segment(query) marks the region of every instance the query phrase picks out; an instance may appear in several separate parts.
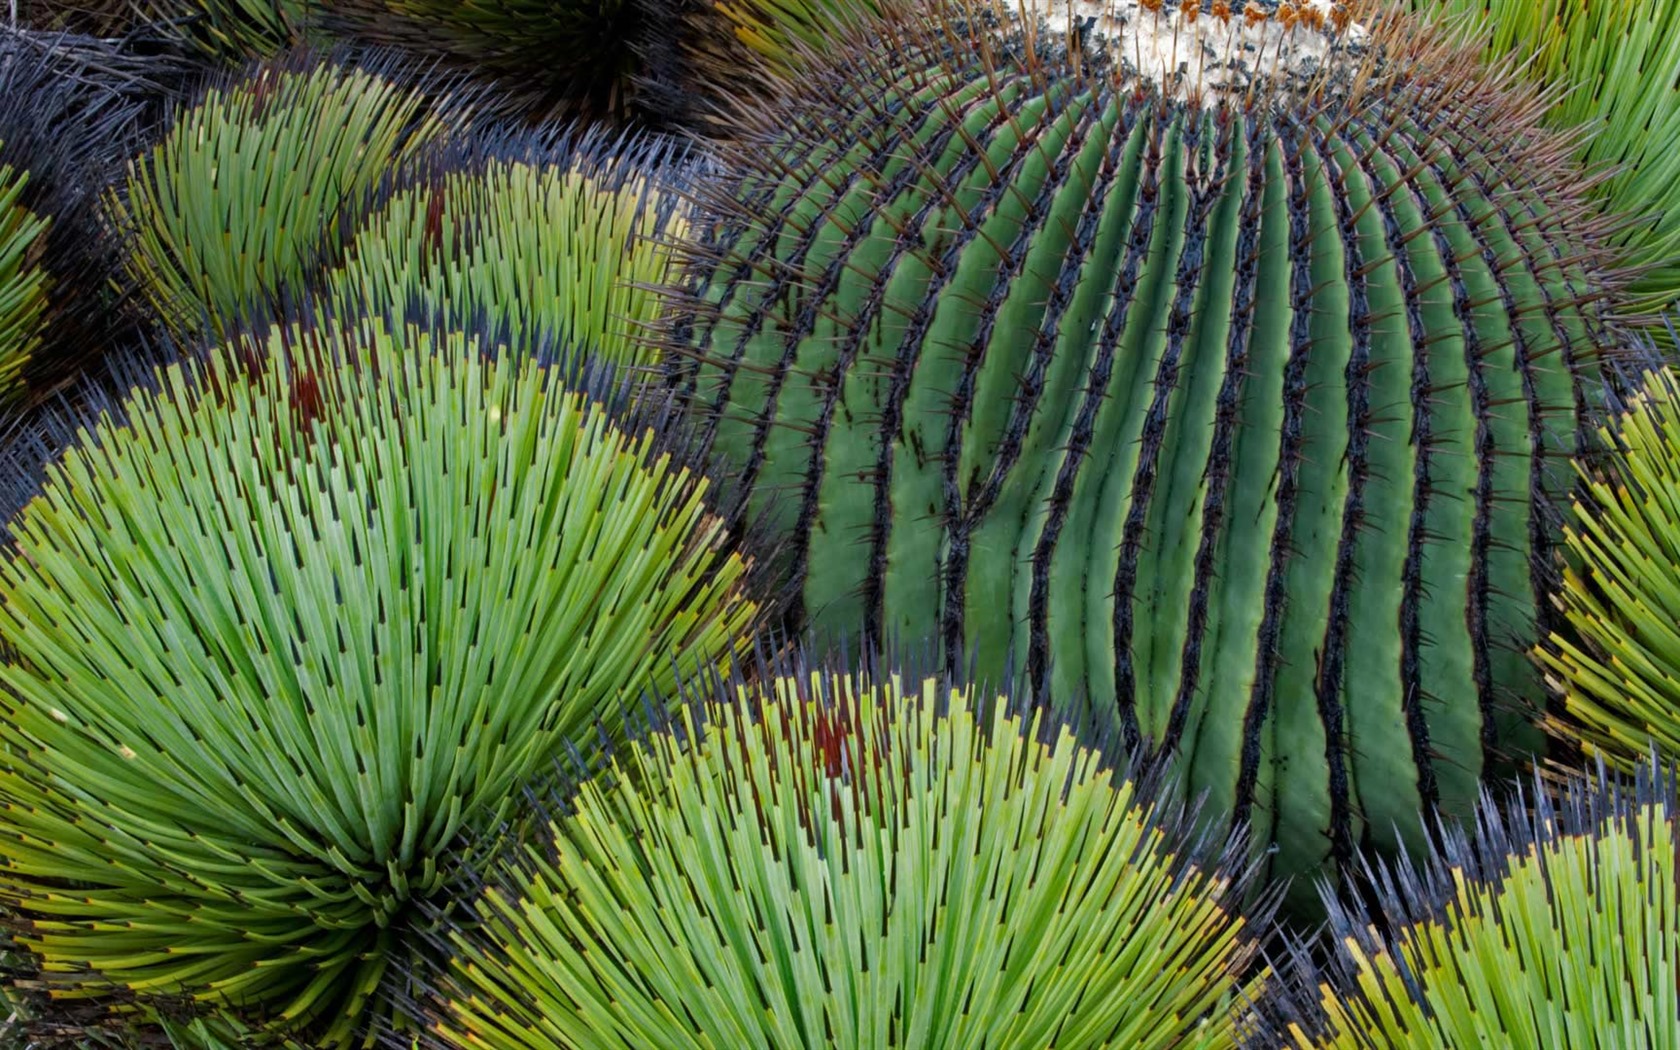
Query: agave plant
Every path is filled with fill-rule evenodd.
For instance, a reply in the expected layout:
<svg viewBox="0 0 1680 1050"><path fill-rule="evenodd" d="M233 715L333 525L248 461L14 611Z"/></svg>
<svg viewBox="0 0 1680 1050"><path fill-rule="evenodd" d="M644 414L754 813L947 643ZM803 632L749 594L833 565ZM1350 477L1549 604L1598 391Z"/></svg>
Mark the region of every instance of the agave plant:
<svg viewBox="0 0 1680 1050"><path fill-rule="evenodd" d="M23 24L49 31L63 31L107 38L138 32L180 42L204 58L226 62L273 55L293 41L312 5L311 0L79 0L73 4L55 0L23 0L14 7Z"/></svg>
<svg viewBox="0 0 1680 1050"><path fill-rule="evenodd" d="M1419 807L1468 812L1481 772L1542 741L1531 725L1544 691L1529 658L1550 575L1554 523L1544 501L1566 490L1586 404L1597 384L1594 298L1614 289L1560 144L1537 127L1540 105L1425 30L1393 22L1372 32L1349 69L1333 62L1312 81L1258 79L1240 92L1179 96L1040 38L946 15L927 33L912 27L849 43L833 66L792 86L788 105L743 113L731 174L691 225L690 280L671 313L672 382L685 391L745 493L730 512L784 540L779 570L802 597L804 622L822 638L935 639L953 668L972 655L986 679L1022 672L1034 694L1176 755L1211 810L1251 822L1276 874L1300 873L1417 827Z"/></svg>
<svg viewBox="0 0 1680 1050"><path fill-rule="evenodd" d="M733 38L764 61L770 69L786 76L796 76L849 29L865 25L879 17L909 11L915 6L902 0L884 3L879 0L716 0L711 9L720 15Z"/></svg>
<svg viewBox="0 0 1680 1050"><path fill-rule="evenodd" d="M435 1024L447 1044L466 1048L914 1047L1079 1048L1235 1046L1256 945L1237 905L1247 865L1228 852L1196 862L1148 791L1048 719L940 682L814 674L718 688L580 784L537 840L503 857L476 908L479 921L454 933L450 985Z"/></svg>
<svg viewBox="0 0 1680 1050"><path fill-rule="evenodd" d="M608 139L596 133L569 131L547 146L502 144L474 146L434 160L413 186L399 191L359 230L342 267L324 279L327 297L343 312L405 310L422 316L487 321L505 327L514 343L577 346L600 358L624 365L649 365L646 333L656 318L662 299L651 289L671 279L669 240L683 231L686 211L675 189L661 180L682 159L660 140L633 136Z"/></svg>
<svg viewBox="0 0 1680 1050"><path fill-rule="evenodd" d="M1568 627L1552 633L1537 655L1550 672L1570 719L1551 721L1552 731L1625 770L1642 763L1654 745L1663 755L1680 758L1680 504L1680 379L1667 368L1649 373L1613 425L1602 429L1600 442L1609 455L1582 467L1586 490L1573 506L1573 522L1565 533L1570 562L1557 598Z"/></svg>
<svg viewBox="0 0 1680 1050"><path fill-rule="evenodd" d="M743 560L719 546L721 524L706 510L706 483L664 451L657 434L525 353L488 359L468 335L327 321L241 339L209 365L175 365L132 394L118 418L103 415L10 526L15 541L0 559L0 641L7 649L0 729L0 901L29 920L22 937L62 995L187 996L260 1026L305 1033L320 1046L341 1043L370 1021L365 1008L392 957L401 955L407 916L444 883L439 857L461 831L501 820L521 785L585 732L617 733L625 709L740 647L756 611L742 591Z"/></svg>
<svg viewBox="0 0 1680 1050"><path fill-rule="evenodd" d="M321 22L331 31L429 55L440 55L481 73L500 78L508 90L531 97L539 104L618 114L627 113L642 63L639 51L646 25L638 0L320 0Z"/></svg>
<svg viewBox="0 0 1680 1050"><path fill-rule="evenodd" d="M46 275L34 261L49 223L22 206L20 200L29 176L0 164L0 399L15 400L22 392L22 366L35 351L41 339L48 308L48 283Z"/></svg>
<svg viewBox="0 0 1680 1050"><path fill-rule="evenodd" d="M295 42L313 4L311 0L143 0L137 7L148 27L176 36L205 56L225 61L275 56Z"/></svg>
<svg viewBox="0 0 1680 1050"><path fill-rule="evenodd" d="M164 323L179 338L225 334L235 322L249 315L264 316L278 299L301 299L309 278L336 260L326 256L384 176L444 134L459 115L431 108L426 85L404 86L394 61L359 65L304 56L259 64L248 73L210 88L199 103L178 115L161 142L131 164L125 190L108 201L114 221L129 239L128 269Z"/></svg>
<svg viewBox="0 0 1680 1050"><path fill-rule="evenodd" d="M1674 775L1648 766L1632 784L1582 778L1569 783L1561 803L1553 804L1543 784L1503 813L1484 800L1473 840L1462 828L1443 829L1444 851L1418 869L1377 870L1373 908L1350 908L1328 896L1337 951L1326 975L1311 979L1322 1015L1301 1014L1290 1028L1290 1046L1328 1050L1422 1050L1490 1046L1520 1050L1623 1050L1680 1048L1680 860ZM1375 931L1397 927L1387 938Z"/></svg>
<svg viewBox="0 0 1680 1050"><path fill-rule="evenodd" d="M1491 59L1515 57L1531 79L1554 88L1556 100L1548 119L1556 126L1580 128L1578 155L1589 166L1610 169L1598 193L1611 208L1640 217L1623 238L1631 261L1642 269L1631 287L1637 298L1630 306L1659 311L1680 303L1680 6L1639 0L1412 0L1412 7L1449 12L1467 20L1467 30Z"/></svg>
<svg viewBox="0 0 1680 1050"><path fill-rule="evenodd" d="M120 154L134 137L139 107L114 84L104 82L71 59L48 50L0 47L0 137L0 281L0 399L12 413L62 384L117 341L127 326L112 290L117 258L97 218L97 199L115 170L112 151Z"/></svg>

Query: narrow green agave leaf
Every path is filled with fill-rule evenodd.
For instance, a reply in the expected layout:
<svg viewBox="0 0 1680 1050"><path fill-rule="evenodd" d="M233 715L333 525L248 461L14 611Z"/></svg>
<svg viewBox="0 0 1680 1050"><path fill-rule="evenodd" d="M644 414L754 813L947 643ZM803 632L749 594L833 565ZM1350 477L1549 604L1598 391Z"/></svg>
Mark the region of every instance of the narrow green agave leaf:
<svg viewBox="0 0 1680 1050"><path fill-rule="evenodd" d="M1519 61L1526 76L1557 91L1549 119L1556 126L1580 129L1577 155L1590 166L1610 168L1613 173L1594 191L1611 209L1640 219L1622 237L1631 262L1645 270L1634 280L1635 308L1665 310L1680 302L1680 5L1633 0L1412 0L1413 9L1445 12L1465 20L1465 31L1494 59Z"/></svg>
<svg viewBox="0 0 1680 1050"><path fill-rule="evenodd" d="M51 286L38 260L49 223L22 206L20 199L29 175L0 164L0 402L16 403L23 396L22 367L41 345Z"/></svg>
<svg viewBox="0 0 1680 1050"><path fill-rule="evenodd" d="M1544 630L1567 466L1600 389L1601 300L1619 295L1613 248L1579 216L1592 211L1528 87L1428 27L1390 18L1358 40L1333 37L1322 69L1194 93L1127 73L1137 62L994 18L950 9L877 36L850 35L827 64L787 85L787 103L742 105L726 178L704 190L667 327L672 378L741 482L731 514L780 538L776 569L801 598L800 622L821 644L925 642L994 683L1017 679L1068 714L1172 754L1213 812L1250 827L1273 875L1298 875L1415 837L1420 809L1468 814L1482 776L1542 747L1543 679L1525 655ZM1254 32L1307 33L1298 13Z"/></svg>
<svg viewBox="0 0 1680 1050"><path fill-rule="evenodd" d="M1336 945L1332 965L1319 975L1302 956L1307 998L1320 1012L1300 1012L1289 1026L1289 1045L1306 1050L1455 1050L1475 1046L1538 1050L1560 1047L1584 1050L1669 1050L1680 1045L1680 848L1673 774L1645 766L1634 783L1578 778L1568 784L1561 804L1550 801L1545 783L1537 781L1532 801L1521 799L1505 813L1483 801L1473 841L1461 828L1443 830L1445 850L1420 869L1378 870L1373 911L1348 910L1327 893ZM1379 936L1378 923L1395 933Z"/></svg>
<svg viewBox="0 0 1680 1050"><path fill-rule="evenodd" d="M212 87L196 105L178 114L162 141L131 163L125 187L107 201L113 220L128 238L127 269L166 326L180 338L225 334L238 319L265 311L281 298L303 299L311 275L336 260L323 257L379 181L447 131L451 118L432 108L424 86L405 86L394 79L395 69L305 58L260 64L246 75Z"/></svg>
<svg viewBox="0 0 1680 1050"><path fill-rule="evenodd" d="M658 434L568 386L564 370L519 357L486 358L470 336L333 321L240 340L206 366L172 366L90 430L11 525L15 543L0 563L0 639L9 654L0 744L0 900L29 920L22 938L64 996L99 995L110 983L148 997L191 997L258 1025L337 1045L369 1024L368 1005L418 902L444 886L440 854L463 831L502 820L521 785L585 732L617 733L627 708L741 646L757 610L743 594L744 562L725 549L701 479L673 459Z"/></svg>
<svg viewBox="0 0 1680 1050"><path fill-rule="evenodd" d="M1570 559L1557 600L1567 623L1535 651L1562 698L1568 717L1551 720L1551 731L1618 767L1629 770L1642 762L1653 746L1666 757L1680 757L1680 501L1680 380L1671 368L1650 372L1614 422L1599 432L1606 456L1580 465L1586 490L1573 506L1572 522L1564 534Z"/></svg>
<svg viewBox="0 0 1680 1050"><path fill-rule="evenodd" d="M1229 1047L1242 1035L1241 1009L1265 977L1248 976L1258 948L1237 902L1244 882L1238 853L1194 860L1147 786L1115 770L1043 711L1026 712L942 682L811 673L768 678L760 685L725 685L681 710L670 729L637 741L564 800L545 831L498 862L476 907L477 921L450 936L456 950L435 1025L446 1044L464 1048L894 1048L1082 1048Z"/></svg>
<svg viewBox="0 0 1680 1050"><path fill-rule="evenodd" d="M536 156L480 160L458 165L446 161L391 198L358 232L344 264L325 279L327 299L342 313L406 311L420 317L489 322L504 327L513 343L573 346L618 365L651 365L648 335L663 300L653 289L672 279L670 241L685 232L687 208L672 189L660 183L666 149L655 140L631 138L609 142L584 134Z"/></svg>

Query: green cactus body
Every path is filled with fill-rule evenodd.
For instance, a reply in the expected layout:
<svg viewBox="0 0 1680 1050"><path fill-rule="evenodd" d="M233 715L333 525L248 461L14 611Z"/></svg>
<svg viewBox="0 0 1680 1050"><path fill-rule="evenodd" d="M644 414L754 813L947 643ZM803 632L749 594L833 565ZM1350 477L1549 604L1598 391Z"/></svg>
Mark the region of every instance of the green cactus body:
<svg viewBox="0 0 1680 1050"><path fill-rule="evenodd" d="M1015 678L1097 725L1179 755L1192 787L1278 845L1277 872L1299 872L1411 832L1421 807L1467 811L1486 764L1538 745L1529 722L1542 693L1522 650L1534 640L1554 526L1545 501L1571 483L1561 461L1577 446L1584 397L1578 375L1604 278L1578 261L1598 235L1564 228L1575 201L1527 113L1499 86L1434 53L1340 91L1335 80L1191 104L1037 55L1017 40L991 51L884 45L810 85L800 107L764 118L701 246L672 378L710 419L714 448L740 477L737 513L781 536L783 565L819 638L936 644L944 657L993 681Z"/></svg>

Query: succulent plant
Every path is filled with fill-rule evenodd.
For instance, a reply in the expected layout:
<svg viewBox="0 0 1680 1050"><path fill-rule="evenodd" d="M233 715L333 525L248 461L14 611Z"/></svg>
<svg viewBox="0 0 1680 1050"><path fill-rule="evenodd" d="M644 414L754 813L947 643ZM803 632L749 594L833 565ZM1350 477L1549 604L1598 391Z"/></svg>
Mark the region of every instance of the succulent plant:
<svg viewBox="0 0 1680 1050"><path fill-rule="evenodd" d="M1528 77L1553 89L1555 101L1548 119L1555 126L1579 128L1578 156L1588 165L1611 170L1596 192L1610 207L1641 219L1623 235L1632 262L1643 269L1632 282L1633 308L1664 311L1680 303L1680 6L1639 0L1412 0L1412 7L1451 13L1467 20L1467 30L1491 60L1516 60Z"/></svg>
<svg viewBox="0 0 1680 1050"><path fill-rule="evenodd" d="M1230 851L1196 861L1147 786L1113 769L1053 720L936 680L793 673L754 686L725 684L625 751L563 801L545 832L492 867L473 923L452 935L457 952L436 1028L449 1045L465 1048L915 1047L1078 1048L1236 1046L1256 943L1238 904L1248 865Z"/></svg>
<svg viewBox="0 0 1680 1050"><path fill-rule="evenodd" d="M862 24L882 14L909 9L914 5L896 0L885 4L877 0L715 0L714 9L724 17L735 38L766 61L770 68L785 74L795 75L850 27Z"/></svg>
<svg viewBox="0 0 1680 1050"><path fill-rule="evenodd" d="M48 282L46 274L34 261L49 223L23 206L20 200L29 175L0 164L0 400L13 401L23 394L22 368L41 340L48 308Z"/></svg>
<svg viewBox="0 0 1680 1050"><path fill-rule="evenodd" d="M302 26L314 5L312 0L144 0L147 23L181 34L197 50L211 57L226 60L272 57L296 42Z"/></svg>
<svg viewBox="0 0 1680 1050"><path fill-rule="evenodd" d="M729 175L694 219L688 283L670 314L671 379L710 427L711 447L740 481L730 512L784 541L778 570L802 598L804 622L823 639L935 640L953 668L972 657L982 678L1024 677L1033 693L1178 756L1212 811L1251 822L1279 875L1350 859L1361 842L1392 846L1425 807L1468 812L1481 770L1542 742L1531 724L1543 690L1525 652L1537 637L1555 527L1544 501L1568 489L1585 406L1597 383L1595 298L1614 290L1558 142L1537 127L1539 105L1429 33L1390 21L1346 71L1336 62L1306 84L1259 81L1242 92L1183 97L1120 74L1091 53L1056 51L1054 38L976 28L949 17L844 46L833 66L790 86L787 105L743 111Z"/></svg>
<svg viewBox="0 0 1680 1050"><path fill-rule="evenodd" d="M115 37L137 32L179 41L203 58L219 61L234 61L274 55L293 42L312 5L312 0L82 0L73 4L55 0L22 0L17 9L23 24L50 31L65 31L101 37Z"/></svg>
<svg viewBox="0 0 1680 1050"><path fill-rule="evenodd" d="M548 145L482 144L436 159L411 185L397 192L360 228L341 268L324 279L327 298L343 312L405 310L422 316L488 321L505 326L514 343L568 345L621 365L649 365L647 334L663 300L651 289L671 279L669 240L684 229L686 210L674 187L661 182L676 160L669 145L648 137L608 137L587 131L567 133Z"/></svg>
<svg viewBox="0 0 1680 1050"><path fill-rule="evenodd" d="M1600 444L1608 453L1582 463L1585 492L1576 500L1565 538L1570 561L1556 599L1565 621L1537 652L1562 697L1567 718L1550 720L1553 732L1626 771L1644 762L1654 745L1665 757L1680 758L1680 504L1680 380L1667 368L1649 373L1615 422L1602 430Z"/></svg>
<svg viewBox="0 0 1680 1050"><path fill-rule="evenodd" d="M97 200L118 166L111 153L121 154L134 138L139 106L113 83L102 82L69 57L48 49L3 45L0 54L0 150L0 272L0 400L11 415L66 383L117 341L128 328L112 286L117 268L116 254L98 220Z"/></svg>
<svg viewBox="0 0 1680 1050"><path fill-rule="evenodd" d="M431 109L425 85L404 86L393 61L359 65L304 55L258 64L244 74L211 87L196 105L178 114L162 141L132 164L124 193L108 201L115 222L129 240L128 269L169 330L182 339L225 334L233 324L250 316L265 317L278 299L301 300L309 278L333 262L327 250L344 239L341 226L352 221L383 178L447 131L452 117Z"/></svg>
<svg viewBox="0 0 1680 1050"><path fill-rule="evenodd" d="M625 115L628 111L643 64L639 50L647 27L639 0L320 0L320 21L329 31L447 59L483 75L500 78L506 90L531 97L532 104Z"/></svg>
<svg viewBox="0 0 1680 1050"><path fill-rule="evenodd" d="M403 940L413 905L445 885L440 857L461 832L500 820L524 784L585 732L618 733L626 709L741 647L757 612L742 590L745 563L720 545L721 523L707 511L705 482L663 449L657 432L591 392L587 375L509 352L494 359L468 334L326 320L239 339L209 364L170 367L91 428L11 525L14 542L0 558L0 640L11 658L0 670L0 901L29 921L21 938L62 995L186 996L251 1023L337 1045L370 1022L366 1004Z"/></svg>
<svg viewBox="0 0 1680 1050"><path fill-rule="evenodd" d="M1337 949L1327 973L1310 979L1321 1014L1298 1014L1288 1045L1326 1050L1423 1050L1489 1046L1520 1050L1566 1047L1576 1050L1670 1050L1680 1046L1680 856L1674 775L1647 767L1632 784L1578 779L1569 784L1561 803L1553 804L1544 784L1504 813L1484 801L1473 840L1462 828L1442 829L1444 850L1420 868L1380 869L1372 909L1350 908L1327 895Z"/></svg>

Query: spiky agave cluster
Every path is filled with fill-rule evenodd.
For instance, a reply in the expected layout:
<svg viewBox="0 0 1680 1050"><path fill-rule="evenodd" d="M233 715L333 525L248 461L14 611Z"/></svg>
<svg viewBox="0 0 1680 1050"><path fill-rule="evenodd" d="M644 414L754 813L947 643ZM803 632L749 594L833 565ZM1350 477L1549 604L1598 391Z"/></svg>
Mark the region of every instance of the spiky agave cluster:
<svg viewBox="0 0 1680 1050"><path fill-rule="evenodd" d="M1462 829L1444 830L1445 848L1422 868L1379 872L1374 910L1350 909L1331 898L1331 928L1339 947L1327 974L1308 977L1309 996L1323 1013L1300 1016L1291 1027L1289 1045L1308 1050L1454 1050L1475 1045L1527 1050L1552 1048L1672 1050L1680 1045L1680 852L1673 773L1647 767L1630 783L1581 778L1571 781L1556 804L1545 784L1504 812L1484 802L1473 842Z"/></svg>
<svg viewBox="0 0 1680 1050"><path fill-rule="evenodd" d="M672 334L673 380L710 422L714 449L742 481L734 512L787 539L781 570L801 595L805 620L826 638L936 639L952 662L971 654L994 682L1013 667L1035 691L1183 757L1190 786L1279 846L1273 867L1295 873L1416 827L1419 806L1468 810L1481 771L1509 750L1539 742L1528 724L1542 691L1528 657L1549 566L1547 498L1566 489L1592 370L1593 301L1609 284L1581 254L1599 249L1556 143L1536 127L1538 104L1477 72L1473 59L1403 25L1375 34L1352 72L1331 68L1308 88L1256 85L1235 97L1183 102L1022 33L998 38L947 16L931 31L890 33L806 82L789 106L746 114L732 181L712 196Z"/></svg>
<svg viewBox="0 0 1680 1050"><path fill-rule="evenodd" d="M237 321L266 316L289 291L295 297L309 276L332 261L327 251L346 235L340 230L385 177L462 117L428 98L428 84L405 83L395 60L359 64L298 54L262 64L210 87L196 104L178 114L160 142L132 163L124 191L108 201L114 222L129 240L127 268L168 329L183 338L225 334Z"/></svg>
<svg viewBox="0 0 1680 1050"><path fill-rule="evenodd" d="M451 937L457 952L436 1027L450 1045L473 1048L762 1046L802 1047L1218 1047L1235 1045L1255 947L1236 904L1244 880L1239 853L1193 860L1147 792L1052 720L940 682L809 674L717 688L580 785L539 838L492 870L473 925Z"/></svg>
<svg viewBox="0 0 1680 1050"><path fill-rule="evenodd" d="M665 179L684 163L683 154L657 138L568 130L551 143L522 139L481 141L432 156L409 186L399 190L357 232L343 266L323 279L326 297L342 312L399 310L425 317L488 322L504 327L513 342L576 347L620 365L650 365L647 335L663 300L653 289L671 278L669 239L682 234L687 208Z"/></svg>
<svg viewBox="0 0 1680 1050"><path fill-rule="evenodd" d="M1571 559L1556 599L1565 621L1537 652L1562 697L1569 720L1552 720L1551 730L1626 770L1644 761L1653 746L1666 756L1680 758L1680 503L1680 379L1668 368L1649 373L1620 416L1600 433L1605 456L1581 465L1586 488L1573 507L1572 520L1564 535Z"/></svg>
<svg viewBox="0 0 1680 1050"><path fill-rule="evenodd" d="M253 1021L337 1044L365 1023L364 1007L401 940L410 905L444 885L439 856L463 830L499 819L523 783L585 732L615 733L627 709L742 646L756 609L742 593L743 560L723 548L700 480L661 450L658 434L568 386L562 369L520 355L490 360L468 335L325 322L243 339L208 365L169 368L70 451L11 527L15 542L0 562L0 640L7 650L0 730L0 900L30 920L23 939L64 994L186 995Z"/></svg>

